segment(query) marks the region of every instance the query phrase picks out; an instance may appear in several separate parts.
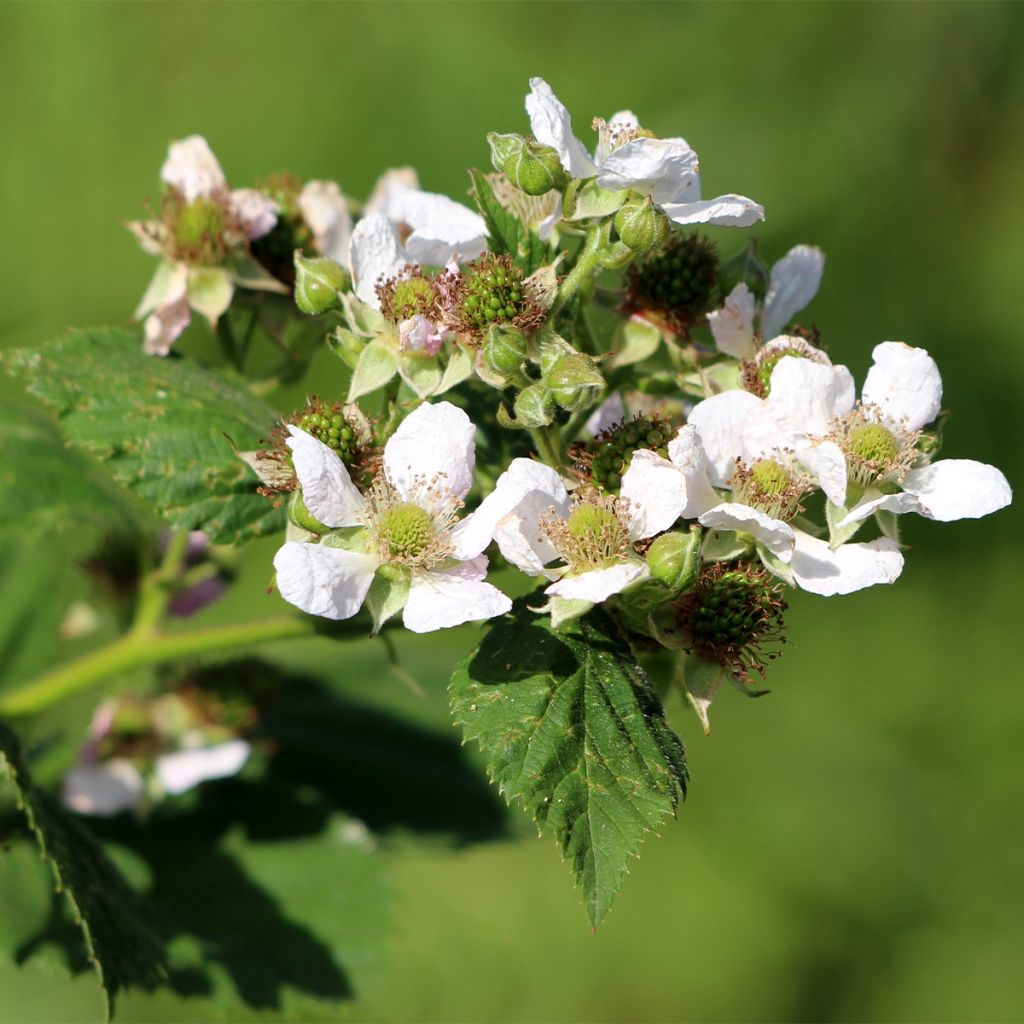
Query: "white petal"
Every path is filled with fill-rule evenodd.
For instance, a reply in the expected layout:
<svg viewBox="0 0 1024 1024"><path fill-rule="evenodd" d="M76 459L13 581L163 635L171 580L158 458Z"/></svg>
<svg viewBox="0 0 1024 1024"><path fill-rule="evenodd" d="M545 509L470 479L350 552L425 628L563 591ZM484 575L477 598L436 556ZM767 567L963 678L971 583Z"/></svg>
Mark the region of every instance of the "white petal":
<svg viewBox="0 0 1024 1024"><path fill-rule="evenodd" d="M764 219L764 208L747 197L729 194L713 199L693 202L669 202L661 204L663 210L670 219L679 224L707 223L724 226L748 227Z"/></svg>
<svg viewBox="0 0 1024 1024"><path fill-rule="evenodd" d="M161 169L161 179L183 194L188 203L200 197L205 197L226 187L226 180L222 169L203 136L193 135L170 144L167 157Z"/></svg>
<svg viewBox="0 0 1024 1024"><path fill-rule="evenodd" d="M204 781L229 777L237 773L244 765L250 754L250 745L243 740L235 740L208 747L182 750L158 757L155 764L156 776L165 792L171 795L177 795L188 791Z"/></svg>
<svg viewBox="0 0 1024 1024"><path fill-rule="evenodd" d="M746 284L742 282L733 288L721 308L708 314L707 319L717 347L721 351L739 360L748 359L755 352L753 322L755 310L755 297Z"/></svg>
<svg viewBox="0 0 1024 1024"><path fill-rule="evenodd" d="M780 260L773 265L761 320L762 336L766 339L773 339L793 316L807 305L818 291L824 267L824 254L819 248L805 245L798 245L793 248Z"/></svg>
<svg viewBox="0 0 1024 1024"><path fill-rule="evenodd" d="M133 315L135 319L140 319L158 307L176 302L185 296L187 291L188 269L185 264L163 260L158 266L140 302Z"/></svg>
<svg viewBox="0 0 1024 1024"><path fill-rule="evenodd" d="M415 170L411 167L388 169L380 176L375 184L373 192L363 209L364 216L375 213L381 213L393 219L393 204L402 192L419 189L419 181Z"/></svg>
<svg viewBox="0 0 1024 1024"><path fill-rule="evenodd" d="M586 178L597 174L597 169L584 147L572 131L571 118L567 110L555 96L547 82L538 77L530 78L531 93L527 95L525 103L531 124L532 133L541 144L553 147L559 154L563 166L574 178Z"/></svg>
<svg viewBox="0 0 1024 1024"><path fill-rule="evenodd" d="M463 410L447 402L421 405L405 419L384 447L383 465L390 481L406 500L412 500L424 484L435 488L448 498L462 499L471 487L475 462L475 426Z"/></svg>
<svg viewBox="0 0 1024 1024"><path fill-rule="evenodd" d="M275 201L260 191L253 189L239 189L231 192L230 205L232 212L240 222L247 239L256 240L269 233L276 225L280 208Z"/></svg>
<svg viewBox="0 0 1024 1024"><path fill-rule="evenodd" d="M467 207L443 195L416 190L398 191L393 198L389 214L394 221L412 228L412 234L405 240L405 248L410 261L443 267L456 254L465 260L475 258L486 249L487 229L482 217Z"/></svg>
<svg viewBox="0 0 1024 1024"><path fill-rule="evenodd" d="M909 472L903 484L904 490L918 498L921 504L920 514L937 521L950 521L967 518L976 518L990 514L1008 505L1012 498L1012 491L1004 474L995 467L972 460L950 460L939 460L928 466Z"/></svg>
<svg viewBox="0 0 1024 1024"><path fill-rule="evenodd" d="M789 562L793 552L795 541L794 530L785 522L775 519L756 509L742 504L729 502L720 504L699 516L699 522L703 525L712 528L750 533L763 544L784 563Z"/></svg>
<svg viewBox="0 0 1024 1024"><path fill-rule="evenodd" d="M389 219L381 214L371 214L361 219L352 233L349 249L349 261L357 297L378 311L380 306L375 287L378 281L395 275L404 267L408 260L395 228Z"/></svg>
<svg viewBox="0 0 1024 1024"><path fill-rule="evenodd" d="M725 486L735 473L736 460L746 454L743 437L752 418L761 412L762 400L747 391L731 390L708 398L697 404L688 416L688 424L695 428L708 461L710 481L716 486Z"/></svg>
<svg viewBox="0 0 1024 1024"><path fill-rule="evenodd" d="M315 247L322 254L343 265L347 262L352 231L352 219L345 199L337 182L324 180L311 180L305 184L298 197L298 205L304 221L313 233Z"/></svg>
<svg viewBox="0 0 1024 1024"><path fill-rule="evenodd" d="M587 420L585 426L586 431L593 437L605 430L623 421L627 414L621 393L616 391L609 396L590 416Z"/></svg>
<svg viewBox="0 0 1024 1024"><path fill-rule="evenodd" d="M62 799L66 806L79 813L100 816L112 816L135 808L142 800L144 789L144 780L132 762L126 759L116 758L99 764L79 764L68 772L63 783Z"/></svg>
<svg viewBox="0 0 1024 1024"><path fill-rule="evenodd" d="M637 540L651 537L670 528L680 516L687 504L688 490L686 475L671 462L648 450L635 451L630 465L622 479L621 496L628 504L628 514L630 525L630 539Z"/></svg>
<svg viewBox="0 0 1024 1024"><path fill-rule="evenodd" d="M652 196L655 203L669 202L683 192L696 176L698 162L696 153L681 139L637 138L618 147L602 161L597 179L598 186L611 191L630 189Z"/></svg>
<svg viewBox="0 0 1024 1024"><path fill-rule="evenodd" d="M274 560L277 586L283 598L305 612L337 620L347 619L355 615L361 607L372 582L379 561L375 556L317 544L287 542L279 549Z"/></svg>
<svg viewBox="0 0 1024 1024"><path fill-rule="evenodd" d="M420 633L456 626L465 622L484 620L508 612L512 606L511 600L494 586L481 580L486 571L487 560L481 557L465 563L445 572L418 572L414 574L403 616L404 625L413 632Z"/></svg>
<svg viewBox="0 0 1024 1024"><path fill-rule="evenodd" d="M702 512L720 502L720 498L710 483L710 467L696 428L689 424L681 428L667 446L671 461L683 474L687 481L687 502L682 511L683 518L694 519Z"/></svg>
<svg viewBox="0 0 1024 1024"><path fill-rule="evenodd" d="M628 561L601 569L593 570L572 576L565 576L545 589L545 593L569 599L585 600L596 604L621 591L648 573L647 566L641 561Z"/></svg>
<svg viewBox="0 0 1024 1024"><path fill-rule="evenodd" d="M796 443L795 449L796 459L813 474L830 502L840 507L845 505L847 486L847 471L845 459L837 444L831 441L809 442Z"/></svg>
<svg viewBox="0 0 1024 1024"><path fill-rule="evenodd" d="M836 526L841 529L867 518L877 510L883 510L898 514L913 513L925 514L925 510L916 495L904 492L882 496L876 489L870 488Z"/></svg>
<svg viewBox="0 0 1024 1024"><path fill-rule="evenodd" d="M800 589L823 596L830 596L846 594L874 585L892 583L901 573L904 560L895 541L883 538L866 543L848 543L832 551L826 541L816 539L800 531L796 531L796 546L789 566Z"/></svg>
<svg viewBox="0 0 1024 1024"><path fill-rule="evenodd" d="M191 323L191 313L187 298L183 297L178 300L158 307L147 317L144 327L144 349L147 354L153 355L166 356L175 340Z"/></svg>
<svg viewBox="0 0 1024 1024"><path fill-rule="evenodd" d="M924 349L912 347L900 342L883 342L873 349L873 366L869 369L862 391L862 399L864 403L878 406L886 417L898 422L903 421L909 430L919 429L936 418L941 408L942 392L941 377L936 363Z"/></svg>
<svg viewBox="0 0 1024 1024"><path fill-rule="evenodd" d="M365 500L353 483L345 465L333 450L295 425L288 425L289 437L286 442L292 453L292 460L302 491L303 500L309 510L318 521L329 527L346 527L359 525L362 521L361 514L366 505Z"/></svg>
<svg viewBox="0 0 1024 1024"><path fill-rule="evenodd" d="M778 362L771 375L770 392L766 400L768 409L783 428L795 437L827 434L835 418L843 416L853 408L855 397L855 388L852 376L845 366L825 366L806 358L785 356Z"/></svg>
<svg viewBox="0 0 1024 1024"><path fill-rule="evenodd" d="M225 269L220 267L190 267L186 286L189 305L208 320L211 330L215 330L218 319L229 307L233 297L234 287L230 277Z"/></svg>
<svg viewBox="0 0 1024 1024"><path fill-rule="evenodd" d="M451 536L455 557L465 559L479 555L491 541L500 522L524 502L528 495L534 495L543 507L541 514L554 506L560 514L567 515L569 506L568 494L563 481L554 469L531 459L517 457L498 479L492 492L486 496L478 508L455 526ZM535 523L530 526L531 532L539 532L539 526ZM554 549L547 561L554 559Z"/></svg>

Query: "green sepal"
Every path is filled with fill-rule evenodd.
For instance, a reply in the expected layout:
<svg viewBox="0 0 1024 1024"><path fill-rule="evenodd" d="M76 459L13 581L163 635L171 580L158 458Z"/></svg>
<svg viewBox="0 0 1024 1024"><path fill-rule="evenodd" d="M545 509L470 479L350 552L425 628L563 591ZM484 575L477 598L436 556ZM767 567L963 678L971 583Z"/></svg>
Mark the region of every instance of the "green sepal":
<svg viewBox="0 0 1024 1024"><path fill-rule="evenodd" d="M828 526L830 547L833 551L852 538L862 527L866 519L861 519L842 527L838 526L849 513L854 505L859 501L861 496L854 493L853 498L848 491L847 505L841 507L835 505L830 501L826 501L826 521Z"/></svg>
<svg viewBox="0 0 1024 1024"><path fill-rule="evenodd" d="M330 529L320 522L309 510L302 497L301 488L297 487L290 494L287 504L287 513L289 522L303 530L316 534L326 534Z"/></svg>
<svg viewBox="0 0 1024 1024"><path fill-rule="evenodd" d="M458 345L450 345L448 351L448 359L435 394L440 395L455 387L470 377L473 371L473 358L468 350Z"/></svg>
<svg viewBox="0 0 1024 1024"><path fill-rule="evenodd" d="M437 357L424 351L407 351L399 353L398 370L401 378L419 398L424 399L437 393L443 378L443 372Z"/></svg>
<svg viewBox="0 0 1024 1024"><path fill-rule="evenodd" d="M361 526L336 528L328 531L321 538L321 544L328 547L333 547L352 552L365 553L369 550L370 535L368 528Z"/></svg>
<svg viewBox="0 0 1024 1024"><path fill-rule="evenodd" d="M383 624L403 609L408 599L411 582L411 572L394 565L381 565L375 574L365 601L365 605L371 614L374 634L379 632Z"/></svg>
<svg viewBox="0 0 1024 1024"><path fill-rule="evenodd" d="M564 218L572 221L607 217L617 212L631 196L631 190L611 191L600 188L596 183L596 178L572 180L565 193L563 205Z"/></svg>
<svg viewBox="0 0 1024 1024"><path fill-rule="evenodd" d="M729 672L721 665L695 655L687 655L682 659L681 666L680 682L685 698L700 720L705 735L710 735L709 709L722 684L728 678Z"/></svg>
<svg viewBox="0 0 1024 1024"><path fill-rule="evenodd" d="M731 561L752 553L754 549L754 544L751 535L732 531L714 530L707 530L704 534L701 550L701 556L704 561Z"/></svg>
<svg viewBox="0 0 1024 1024"><path fill-rule="evenodd" d="M390 335L382 334L370 342L360 354L354 370L349 389L348 400L351 402L384 386L393 379L399 369L399 354L395 340Z"/></svg>
<svg viewBox="0 0 1024 1024"><path fill-rule="evenodd" d="M366 347L368 342L367 337L352 331L345 327L340 326L326 336L327 347L344 362L350 369L355 370L358 364L359 358Z"/></svg>
<svg viewBox="0 0 1024 1024"><path fill-rule="evenodd" d="M644 321L631 318L620 323L612 339L612 352L606 364L609 368L614 369L638 363L650 357L657 351L662 339L662 334L656 327Z"/></svg>

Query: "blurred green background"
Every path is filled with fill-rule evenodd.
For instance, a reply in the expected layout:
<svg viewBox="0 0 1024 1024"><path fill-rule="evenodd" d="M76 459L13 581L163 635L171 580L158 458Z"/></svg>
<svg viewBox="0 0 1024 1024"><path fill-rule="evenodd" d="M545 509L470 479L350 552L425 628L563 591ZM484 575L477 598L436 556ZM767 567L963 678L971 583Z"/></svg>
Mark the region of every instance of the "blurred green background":
<svg viewBox="0 0 1024 1024"><path fill-rule="evenodd" d="M630 106L659 135L682 134L700 153L706 194L741 191L766 205L761 251L774 260L799 241L820 244L828 254L823 288L808 311L831 354L862 378L875 342L896 338L929 348L942 368L951 418L944 455L995 462L1018 484L1024 368L1020 310L1024 269L1024 6L1017 4L166 4L7 4L0 8L3 245L0 249L0 344L34 344L72 325L125 324L153 269L121 224L159 194L158 171L171 138L205 133L236 186L277 170L338 179L350 196L365 197L382 168L412 162L427 189L464 195L467 166L487 164L486 131L525 131L522 100L531 74L547 77L585 135L588 119ZM753 703L730 691L715 704L710 740L677 703L670 712L689 749L694 782L677 821L649 840L611 917L592 935L557 852L513 816L514 839L456 847L395 836L381 848L398 899L383 961L356 972L352 1019L449 1021L1018 1020L1024 1018L1024 782L1024 673L1020 670L1022 519L1014 507L980 523L907 522L908 566L897 586L829 600L794 596L789 618L792 647L771 673L772 696ZM401 641L404 663L430 694L420 701L393 679L377 646L336 647L324 641L273 649L280 661L331 676L341 692L448 736L445 678L475 630ZM0 972L0 1019L91 1020L97 1011L91 978L70 985L40 970ZM253 546L238 593L204 615L213 623L262 611L273 541ZM197 1020L207 1011L173 997L131 995L121 1004L121 1020ZM329 357L318 363L317 390L329 394L341 373Z"/></svg>

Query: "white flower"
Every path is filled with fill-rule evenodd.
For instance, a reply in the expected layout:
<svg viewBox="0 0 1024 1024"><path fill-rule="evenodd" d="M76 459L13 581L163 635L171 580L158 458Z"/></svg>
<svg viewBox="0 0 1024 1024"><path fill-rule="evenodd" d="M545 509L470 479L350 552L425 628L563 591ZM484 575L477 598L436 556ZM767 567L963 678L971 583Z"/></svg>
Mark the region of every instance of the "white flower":
<svg viewBox="0 0 1024 1024"><path fill-rule="evenodd" d="M817 247L797 245L771 267L769 286L760 312L759 333L761 338L770 342L793 316L807 305L818 291L824 267L824 254ZM719 350L740 360L752 358L757 350L755 327L758 302L748 286L742 282L734 287L719 309L707 315L708 323Z"/></svg>
<svg viewBox="0 0 1024 1024"><path fill-rule="evenodd" d="M405 419L384 448L382 470L366 496L355 487L343 462L331 449L293 425L288 442L306 506L320 522L331 529L365 527L358 551L331 546L329 536L318 544L287 542L278 552L274 561L281 596L304 611L334 619L347 619L358 613L380 568L389 565L408 584L408 596L402 617L406 627L415 632L426 632L503 614L511 608L510 599L485 581L487 561L482 553L491 537L466 537L456 525L458 509L471 486L475 457L474 426L462 410L445 402L421 406Z"/></svg>
<svg viewBox="0 0 1024 1024"><path fill-rule="evenodd" d="M536 77L530 80L531 91L526 98L526 108L530 118L533 134L539 142L556 150L566 171L576 179L596 178L598 187L611 191L633 190L650 195L671 220L681 224L708 223L725 226L749 226L764 218L763 207L744 196L728 194L709 200L701 200L697 155L682 138L657 139L643 129L630 111L620 111L608 122L594 120L600 138L592 157L573 132L570 115L543 79Z"/></svg>
<svg viewBox="0 0 1024 1024"><path fill-rule="evenodd" d="M246 256L247 244L267 234L275 226L279 210L277 204L259 191L248 189L229 190L224 173L204 138L194 135L172 143L161 171L162 180L172 189L163 220L128 224L146 251L163 257L135 313L135 319L145 318L145 351L155 355L166 355L174 341L190 323L193 309L208 319L212 330L231 302L235 286L282 292L287 290Z"/></svg>
<svg viewBox="0 0 1024 1024"><path fill-rule="evenodd" d="M464 260L472 259L486 250L487 226L478 214L443 195L423 191L418 188L414 172L405 169L387 173L380 181L352 235L349 250L349 263L357 297L374 308L380 309L375 287L379 280L395 276L408 264L443 266L456 256Z"/></svg>
<svg viewBox="0 0 1024 1024"><path fill-rule="evenodd" d="M112 758L106 761L94 763L80 762L66 774L63 782L62 799L66 806L77 813L96 816L107 817L138 809L142 805L145 795L145 781L136 766L127 758Z"/></svg>
<svg viewBox="0 0 1024 1024"><path fill-rule="evenodd" d="M746 424L764 415L760 400L744 391L730 391L697 404L688 422L670 443L668 461L649 450L636 451L623 479L622 494L653 534L671 528L677 518L695 519L707 528L745 533L753 537L767 569L804 589L820 595L845 594L874 584L894 582L902 570L903 560L896 543L885 539L865 544L847 545L838 552L786 521L795 513L801 495L815 485L832 486L842 465L842 455L832 442L799 444L793 451L761 447L755 436L745 435ZM735 492L724 502L713 485Z"/></svg>
<svg viewBox="0 0 1024 1024"><path fill-rule="evenodd" d="M180 795L205 781L229 777L238 773L247 761L251 751L249 743L244 740L237 739L213 745L189 747L157 757L155 763L155 776L163 791L170 795Z"/></svg>
<svg viewBox="0 0 1024 1024"><path fill-rule="evenodd" d="M493 491L460 527L464 537L476 546L493 538L506 559L527 574L555 580L544 591L551 596L599 603L648 575L646 564L633 550L633 543L658 533L629 501L590 495L571 500L563 481L554 469L530 459L517 458L499 478ZM562 566L548 567L554 561L562 561Z"/></svg>
<svg viewBox="0 0 1024 1024"><path fill-rule="evenodd" d="M898 342L883 342L873 350L873 361L862 390L862 406L840 426L838 434L846 455L851 478L865 487L849 514L838 524L840 528L860 522L877 510L899 513L913 512L934 520L945 521L985 516L1009 504L1013 494L1004 474L995 467L974 460L950 459L910 468L918 456L914 448L918 431L936 419L941 409L942 383L938 368L928 352ZM843 506L845 499L834 503Z"/></svg>

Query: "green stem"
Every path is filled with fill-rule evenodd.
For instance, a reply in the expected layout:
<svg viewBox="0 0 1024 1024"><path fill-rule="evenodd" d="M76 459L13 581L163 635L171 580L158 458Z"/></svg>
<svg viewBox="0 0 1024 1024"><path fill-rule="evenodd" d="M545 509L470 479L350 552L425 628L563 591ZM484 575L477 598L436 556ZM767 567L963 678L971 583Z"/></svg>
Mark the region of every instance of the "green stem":
<svg viewBox="0 0 1024 1024"><path fill-rule="evenodd" d="M149 634L153 631L165 612L168 603L175 590L187 549L189 530L178 530L171 535L160 565L146 573L141 580L131 632L137 635Z"/></svg>
<svg viewBox="0 0 1024 1024"><path fill-rule="evenodd" d="M155 665L182 658L239 648L248 648L260 643L314 635L319 622L314 616L288 617L208 628L189 632L161 634L129 632L108 645L45 673L26 685L0 697L0 715L16 716L35 713L68 696L116 674L151 665ZM353 636L369 635L366 623L351 626Z"/></svg>
<svg viewBox="0 0 1024 1024"><path fill-rule="evenodd" d="M590 228L573 268L559 287L559 291L551 311L552 316L565 307L568 303L601 269L601 262L606 240L606 233L601 224L595 224Z"/></svg>
<svg viewBox="0 0 1024 1024"><path fill-rule="evenodd" d="M564 462L560 432L557 427L549 426L528 429L537 452L545 463L557 469Z"/></svg>

